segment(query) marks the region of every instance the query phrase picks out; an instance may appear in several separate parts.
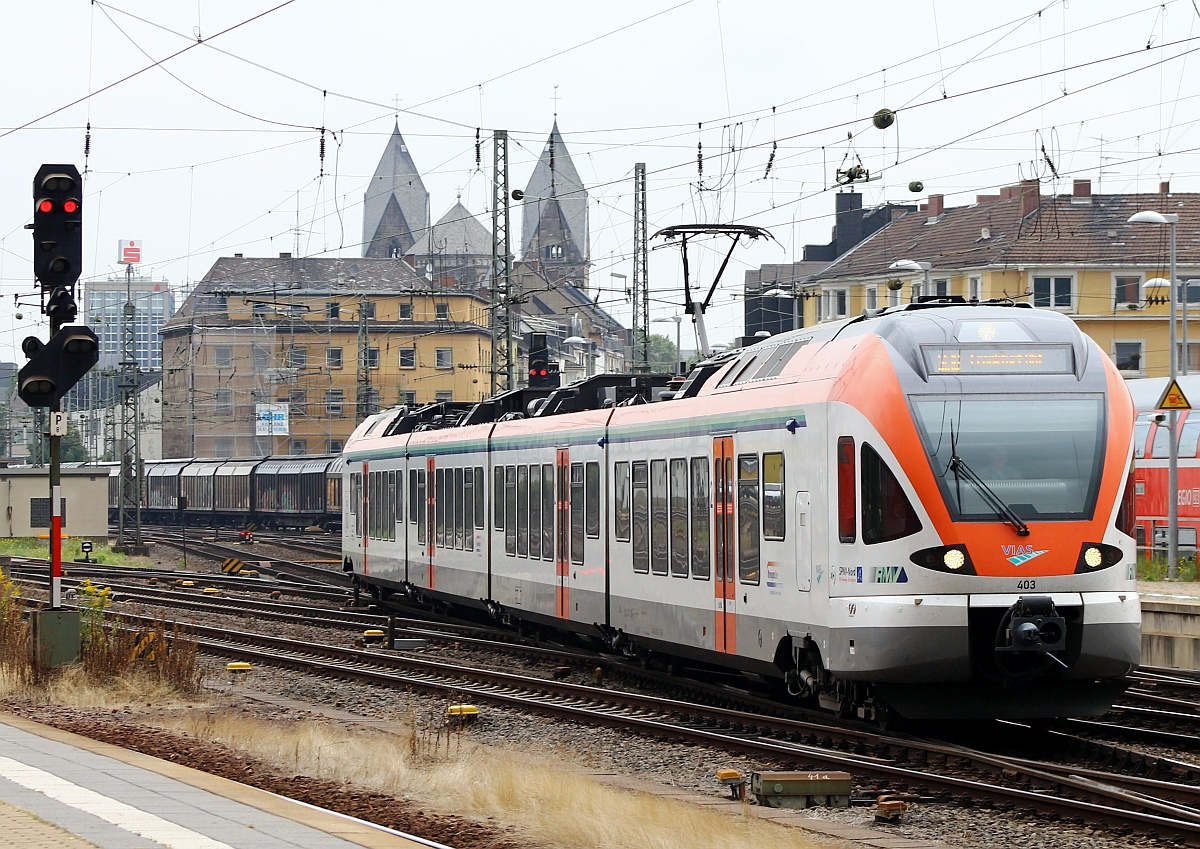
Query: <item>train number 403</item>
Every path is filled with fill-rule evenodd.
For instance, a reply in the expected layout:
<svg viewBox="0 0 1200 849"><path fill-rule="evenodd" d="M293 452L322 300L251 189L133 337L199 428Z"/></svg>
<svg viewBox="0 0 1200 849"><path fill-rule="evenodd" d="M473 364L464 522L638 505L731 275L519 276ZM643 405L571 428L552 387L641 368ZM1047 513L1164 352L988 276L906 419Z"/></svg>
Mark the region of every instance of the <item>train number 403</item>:
<svg viewBox="0 0 1200 849"><path fill-rule="evenodd" d="M1022 590L1032 590L1036 589L1036 580L1032 579L1019 580L1017 584L1017 589Z"/></svg>

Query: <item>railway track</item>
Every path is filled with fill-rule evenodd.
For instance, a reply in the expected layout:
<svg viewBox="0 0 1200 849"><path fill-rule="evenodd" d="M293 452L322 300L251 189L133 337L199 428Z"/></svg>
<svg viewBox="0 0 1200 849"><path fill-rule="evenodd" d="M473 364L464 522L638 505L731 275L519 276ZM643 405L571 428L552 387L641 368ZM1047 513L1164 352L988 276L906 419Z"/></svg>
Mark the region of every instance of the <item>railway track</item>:
<svg viewBox="0 0 1200 849"><path fill-rule="evenodd" d="M775 762L789 763L794 770L841 769L853 774L860 793L872 796L882 792L913 793L924 801L1035 812L1038 816L1105 823L1117 833L1153 834L1190 843L1200 843L1200 788L1183 786L1182 781L1200 778L1196 767L1141 758L1133 771L1165 770L1172 780L1062 766L981 752L960 746L729 709L374 650L355 649L205 626L192 626L201 650L209 654L388 688L434 692L452 699L500 704L512 709L675 740L685 740ZM128 627L149 626L151 619L123 614Z"/></svg>

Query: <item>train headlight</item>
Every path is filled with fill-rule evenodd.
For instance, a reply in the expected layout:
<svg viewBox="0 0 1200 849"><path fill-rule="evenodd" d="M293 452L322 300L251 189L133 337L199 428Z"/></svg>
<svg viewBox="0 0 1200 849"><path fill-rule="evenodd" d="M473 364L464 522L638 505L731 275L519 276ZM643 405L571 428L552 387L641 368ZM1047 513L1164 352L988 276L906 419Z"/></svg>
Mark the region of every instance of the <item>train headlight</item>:
<svg viewBox="0 0 1200 849"><path fill-rule="evenodd" d="M1107 568L1117 564L1123 559L1123 552L1117 547L1100 543L1085 542L1082 546L1076 565L1075 574L1087 574Z"/></svg>
<svg viewBox="0 0 1200 849"><path fill-rule="evenodd" d="M910 555L910 560L919 567L950 574L969 575L976 575L972 561L964 545L955 545L951 546L940 546L916 551Z"/></svg>

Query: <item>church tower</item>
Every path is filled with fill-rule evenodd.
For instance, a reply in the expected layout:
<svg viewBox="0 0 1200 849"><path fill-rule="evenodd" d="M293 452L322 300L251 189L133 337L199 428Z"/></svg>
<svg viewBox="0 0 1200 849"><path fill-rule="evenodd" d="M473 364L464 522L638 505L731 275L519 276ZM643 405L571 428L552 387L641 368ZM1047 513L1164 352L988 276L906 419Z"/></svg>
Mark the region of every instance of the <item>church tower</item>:
<svg viewBox="0 0 1200 849"><path fill-rule="evenodd" d="M588 216L588 195L568 152L555 120L551 133L525 190L522 212L522 261L536 268L552 283L569 281L582 290L587 290L590 247Z"/></svg>
<svg viewBox="0 0 1200 849"><path fill-rule="evenodd" d="M426 235L428 224L428 206L429 196L399 130L397 123L364 197L362 256L376 258L401 257Z"/></svg>

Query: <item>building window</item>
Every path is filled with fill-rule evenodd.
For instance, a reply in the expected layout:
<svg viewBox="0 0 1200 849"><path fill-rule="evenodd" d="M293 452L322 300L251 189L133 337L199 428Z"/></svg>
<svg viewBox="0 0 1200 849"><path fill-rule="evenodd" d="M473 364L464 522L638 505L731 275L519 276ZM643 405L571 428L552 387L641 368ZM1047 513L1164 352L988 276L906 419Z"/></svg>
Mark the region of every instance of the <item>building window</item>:
<svg viewBox="0 0 1200 849"><path fill-rule="evenodd" d="M970 276L968 282L968 299L972 301L978 301L982 300L982 281L980 276Z"/></svg>
<svg viewBox="0 0 1200 849"><path fill-rule="evenodd" d="M435 401L439 403L445 402L449 402L453 400L453 392L451 391L442 390L435 393Z"/></svg>
<svg viewBox="0 0 1200 849"><path fill-rule="evenodd" d="M1113 359L1119 371L1128 374L1141 374L1143 370L1143 364L1144 342L1139 341L1115 341L1113 345Z"/></svg>
<svg viewBox="0 0 1200 849"><path fill-rule="evenodd" d="M217 389L215 394L217 415L226 416L233 416L233 393L231 389Z"/></svg>
<svg viewBox="0 0 1200 849"><path fill-rule="evenodd" d="M307 440L303 439L292 439L290 442L290 454L294 456L301 456L307 454Z"/></svg>
<svg viewBox="0 0 1200 849"><path fill-rule="evenodd" d="M379 347L369 347L366 352L367 367L370 369L379 369Z"/></svg>
<svg viewBox="0 0 1200 849"><path fill-rule="evenodd" d="M436 348L436 368L441 369L453 369L453 350L450 348Z"/></svg>
<svg viewBox="0 0 1200 849"><path fill-rule="evenodd" d="M1140 289L1142 281L1141 276L1115 276L1114 281L1114 303L1119 306L1131 304L1135 306L1140 303Z"/></svg>
<svg viewBox="0 0 1200 849"><path fill-rule="evenodd" d="M408 407L415 407L416 403L416 390L400 390L399 395L401 404Z"/></svg>
<svg viewBox="0 0 1200 849"><path fill-rule="evenodd" d="M340 347L328 347L326 350L326 364L329 369L339 369L343 367L343 349Z"/></svg>
<svg viewBox="0 0 1200 849"><path fill-rule="evenodd" d="M375 319L376 315L376 306L375 302L363 301L359 304L358 308L360 315L364 316L368 319Z"/></svg>
<svg viewBox="0 0 1200 849"><path fill-rule="evenodd" d="M399 349L399 368L416 368L416 348L413 347Z"/></svg>
<svg viewBox="0 0 1200 849"><path fill-rule="evenodd" d="M338 454L343 450L344 444L343 440L337 439L330 439L328 445L328 453L333 454Z"/></svg>
<svg viewBox="0 0 1200 849"><path fill-rule="evenodd" d="M449 319L450 316L449 303L435 303L436 319L440 321Z"/></svg>
<svg viewBox="0 0 1200 849"><path fill-rule="evenodd" d="M951 287L951 282L949 278L936 278L932 280L932 290L929 294L939 297L947 297L952 294Z"/></svg>
<svg viewBox="0 0 1200 849"><path fill-rule="evenodd" d="M865 308L869 310L873 310L878 308L878 292L877 287L871 286L865 289Z"/></svg>
<svg viewBox="0 0 1200 849"><path fill-rule="evenodd" d="M827 320L847 317L848 307L849 293L847 289L830 289L822 293L823 309L823 319Z"/></svg>
<svg viewBox="0 0 1200 849"><path fill-rule="evenodd" d="M272 362L271 349L265 346L256 344L252 348L252 356L253 366L256 372L269 368Z"/></svg>
<svg viewBox="0 0 1200 849"><path fill-rule="evenodd" d="M326 306L327 310L327 318L330 320L339 320L341 315L341 305L337 302L328 302Z"/></svg>
<svg viewBox="0 0 1200 849"><path fill-rule="evenodd" d="M889 289L888 296L888 306L891 307L899 306L901 303L901 291L898 287L897 289Z"/></svg>
<svg viewBox="0 0 1200 849"><path fill-rule="evenodd" d="M230 346L216 346L214 349L214 363L216 368L221 369L231 369L233 365L233 348Z"/></svg>
<svg viewBox="0 0 1200 849"><path fill-rule="evenodd" d="M413 320L413 303L400 303L398 306L398 316L399 320Z"/></svg>
<svg viewBox="0 0 1200 849"><path fill-rule="evenodd" d="M343 414L344 390L340 389L327 389L325 394L327 398L325 402L327 415L334 416L340 416Z"/></svg>
<svg viewBox="0 0 1200 849"><path fill-rule="evenodd" d="M291 389L289 393L289 404L291 415L297 415L306 414L307 410L307 391L303 389Z"/></svg>
<svg viewBox="0 0 1200 849"><path fill-rule="evenodd" d="M1073 278L1068 276L1054 277L1033 277L1033 306L1038 307L1057 309L1070 309L1072 305L1073 287Z"/></svg>
<svg viewBox="0 0 1200 849"><path fill-rule="evenodd" d="M301 369L306 368L307 352L305 348L299 347L292 347L288 349L288 365L290 368Z"/></svg>
<svg viewBox="0 0 1200 849"><path fill-rule="evenodd" d="M1177 303L1182 304L1195 304L1200 303L1200 280L1193 279L1180 282L1177 287Z"/></svg>

